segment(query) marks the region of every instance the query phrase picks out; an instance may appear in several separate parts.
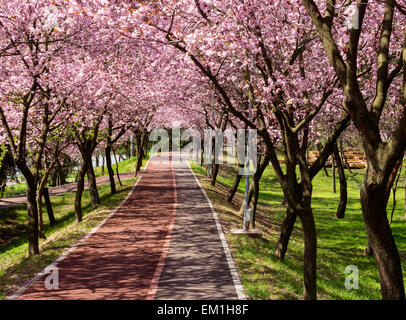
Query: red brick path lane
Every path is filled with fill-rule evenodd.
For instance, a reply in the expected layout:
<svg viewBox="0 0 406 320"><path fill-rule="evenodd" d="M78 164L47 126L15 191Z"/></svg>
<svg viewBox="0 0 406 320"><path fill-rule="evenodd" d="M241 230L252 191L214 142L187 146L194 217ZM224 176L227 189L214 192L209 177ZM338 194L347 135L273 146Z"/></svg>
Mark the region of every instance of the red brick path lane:
<svg viewBox="0 0 406 320"><path fill-rule="evenodd" d="M160 163L153 161L149 163L147 170L142 173L142 178L133 193L118 211L100 228L57 265L59 272L59 290L47 290L44 284L45 276L36 281L19 299L146 299L151 282L158 263L161 257L170 224L173 220L175 201L175 194L172 163L167 160Z"/></svg>

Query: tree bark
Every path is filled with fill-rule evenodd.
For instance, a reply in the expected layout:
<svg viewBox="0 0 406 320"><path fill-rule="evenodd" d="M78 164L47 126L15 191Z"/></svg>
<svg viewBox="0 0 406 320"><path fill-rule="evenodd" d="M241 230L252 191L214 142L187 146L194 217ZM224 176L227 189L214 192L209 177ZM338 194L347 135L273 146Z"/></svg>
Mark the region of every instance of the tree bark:
<svg viewBox="0 0 406 320"><path fill-rule="evenodd" d="M200 154L200 166L203 167L204 163L204 147L201 147ZM201 142L201 146L204 146L204 141L202 138ZM406 199L405 201L405 208L406 208ZM405 209L405 213L406 213L406 209ZM405 180L406 182L406 179Z"/></svg>
<svg viewBox="0 0 406 320"><path fill-rule="evenodd" d="M44 195L45 189L48 191L49 190L45 187L48 181L49 176L54 167L57 161L53 161L48 168L46 168L44 175L41 180L38 188L37 201L38 212L39 220L39 236L44 239L46 238L44 229L43 216L42 199ZM48 199L49 203L47 203L47 210L49 211L50 202L49 199L49 193L48 195ZM52 206L51 209L52 211Z"/></svg>
<svg viewBox="0 0 406 320"><path fill-rule="evenodd" d="M211 175L210 177L212 186L215 186L216 181L218 173L219 167L215 150L216 149L215 144L215 139L213 136L212 141L212 151L213 157L211 163Z"/></svg>
<svg viewBox="0 0 406 320"><path fill-rule="evenodd" d="M335 161L337 165L337 169L339 177L340 185L340 199L338 207L336 213L335 217L339 219L343 219L345 216L346 207L347 203L347 183L343 166L342 162L337 145L335 145L334 148L334 154L333 154Z"/></svg>
<svg viewBox="0 0 406 320"><path fill-rule="evenodd" d="M278 240L275 249L275 256L282 261L284 260L285 254L286 254L289 242L297 217L297 213L288 203L287 205L286 214L284 219L281 225L281 229L280 231Z"/></svg>
<svg viewBox="0 0 406 320"><path fill-rule="evenodd" d="M211 184L213 186L215 186L219 170L219 164L215 163L215 159L213 159L212 163L212 167Z"/></svg>
<svg viewBox="0 0 406 320"><path fill-rule="evenodd" d="M370 242L369 241L364 251L364 255L367 256L373 256L374 253L373 252L372 246Z"/></svg>
<svg viewBox="0 0 406 320"><path fill-rule="evenodd" d="M114 177L114 171L112 167L111 156L111 147L108 143L105 149L106 159L106 165L109 177L111 194L115 194L116 192L116 187Z"/></svg>
<svg viewBox="0 0 406 320"><path fill-rule="evenodd" d="M237 192L242 176L242 175L239 174L239 169L243 169L244 167L244 165L239 164L235 177L233 184L230 189L229 192L227 201L230 203L232 202L236 192Z"/></svg>
<svg viewBox="0 0 406 320"><path fill-rule="evenodd" d="M39 254L38 223L38 210L36 198L37 190L37 180L28 167L24 159L18 159L15 161L17 166L25 178L27 188L26 192L27 202L28 230L28 246L29 256L33 256Z"/></svg>
<svg viewBox="0 0 406 320"><path fill-rule="evenodd" d="M332 156L332 189L333 193L336 193L337 192L336 187L336 167L335 158L336 157Z"/></svg>
<svg viewBox="0 0 406 320"><path fill-rule="evenodd" d="M258 203L259 195L259 187L260 177L258 178L255 174L253 179L254 185L254 193L253 198L254 196L253 203L253 218L252 225L255 230L256 227L256 212Z"/></svg>
<svg viewBox="0 0 406 320"><path fill-rule="evenodd" d="M385 207L386 209L391 193L391 191L393 187L397 177L399 171L402 165L403 161L403 157L396 162L396 163L389 176L385 191L386 196L385 197Z"/></svg>
<svg viewBox="0 0 406 320"><path fill-rule="evenodd" d="M43 194L46 206L50 225L53 226L56 224L56 221L53 210L48 188L44 188L44 192Z"/></svg>
<svg viewBox="0 0 406 320"><path fill-rule="evenodd" d="M136 167L135 176L137 176L139 171L140 171L142 166L143 152L143 143L144 139L141 133L140 132L136 134L136 144L137 148L136 153L137 151L136 158Z"/></svg>
<svg viewBox="0 0 406 320"><path fill-rule="evenodd" d="M81 205L82 197L84 189L84 183L88 165L88 160L83 159L80 171L78 175L77 187L75 201L75 214L76 220L78 223L82 221L83 217L83 215Z"/></svg>
<svg viewBox="0 0 406 320"><path fill-rule="evenodd" d="M96 177L94 171L93 165L91 160L90 160L87 167L88 184L91 200L92 206L93 208L97 208L101 203L99 195L96 181Z"/></svg>
<svg viewBox="0 0 406 320"><path fill-rule="evenodd" d="M399 168L402 166L403 158L400 158L396 163L389 176L388 181L386 185L385 192L385 196L384 207L386 211L386 208L390 197L391 191L391 190L395 181ZM364 251L364 255L367 256L372 256L374 253L371 243L369 241Z"/></svg>
<svg viewBox="0 0 406 320"><path fill-rule="evenodd" d="M315 300L317 297L317 289L316 285L317 281L316 267L317 257L317 242L316 229L312 212L311 208L306 209L298 212L302 225L304 236L304 300Z"/></svg>
<svg viewBox="0 0 406 320"><path fill-rule="evenodd" d="M105 170L105 155L101 154L102 158L102 162L101 175L104 176Z"/></svg>
<svg viewBox="0 0 406 320"><path fill-rule="evenodd" d="M143 132L142 150L143 151L142 154L142 158L146 159L145 158L147 157L148 149L147 151L148 141L148 132L146 131Z"/></svg>
<svg viewBox="0 0 406 320"><path fill-rule="evenodd" d="M330 177L329 176L326 166L323 166L323 170L326 177Z"/></svg>
<svg viewBox="0 0 406 320"><path fill-rule="evenodd" d="M361 203L363 212L363 216L367 231L369 242L373 250L376 260L380 277L382 296L383 299L405 299L405 295L400 257L388 222L385 205L386 189L386 182L381 172L377 172L371 168L371 164L368 163L367 171L361 189Z"/></svg>
<svg viewBox="0 0 406 320"><path fill-rule="evenodd" d="M393 201L392 207L389 224L391 227L392 221L393 223L393 218L397 203L396 195L398 188L398 183L400 179L400 177L402 173L402 165L400 165L399 171L395 182L392 189L392 196L393 194L392 203ZM403 160L402 158L402 162L403 164Z"/></svg>
<svg viewBox="0 0 406 320"><path fill-rule="evenodd" d="M352 174L351 166L350 166L346 156L345 153L344 149L343 148L343 144L341 140L340 142L340 149L341 157L344 161L349 172Z"/></svg>
<svg viewBox="0 0 406 320"><path fill-rule="evenodd" d="M37 203L38 213L38 234L39 238L44 239L46 239L45 232L45 230L43 218L42 202L41 200L41 204L38 199Z"/></svg>
<svg viewBox="0 0 406 320"><path fill-rule="evenodd" d="M39 237L38 226L38 210L36 198L37 188L35 180L28 177L28 180L26 176L27 192L27 202L28 224L29 256L33 256L39 254L39 242L38 235Z"/></svg>
<svg viewBox="0 0 406 320"><path fill-rule="evenodd" d="M40 187L38 192L37 201L38 219L38 234L40 238L44 239L46 238L45 235L43 218L43 214L42 203L43 192Z"/></svg>

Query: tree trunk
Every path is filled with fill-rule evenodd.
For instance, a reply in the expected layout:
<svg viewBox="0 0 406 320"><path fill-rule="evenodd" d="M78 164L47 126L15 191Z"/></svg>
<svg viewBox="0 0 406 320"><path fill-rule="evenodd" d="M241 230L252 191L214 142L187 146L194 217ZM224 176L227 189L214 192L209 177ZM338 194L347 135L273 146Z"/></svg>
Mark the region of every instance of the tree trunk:
<svg viewBox="0 0 406 320"><path fill-rule="evenodd" d="M390 174L385 190L385 198L384 205L385 211L387 206L390 197L391 191L391 190L396 179L396 177L400 167L402 166L403 158L400 158L396 163ZM367 256L372 256L374 253L371 243L369 241L367 246L364 251L364 255Z"/></svg>
<svg viewBox="0 0 406 320"><path fill-rule="evenodd" d="M297 217L297 213L287 202L287 208L285 217L281 225L281 228L278 241L277 242L275 249L275 256L282 261L284 260L285 254L286 254L289 242Z"/></svg>
<svg viewBox="0 0 406 320"><path fill-rule="evenodd" d="M304 235L304 300L315 300L317 297L317 285L316 287L317 279L316 269L317 255L317 242L316 229L312 212L311 208L307 208L307 209L299 212L299 216L301 221Z"/></svg>
<svg viewBox="0 0 406 320"><path fill-rule="evenodd" d="M332 187L333 193L334 193L338 192L336 190L336 167L335 158L336 157L332 156Z"/></svg>
<svg viewBox="0 0 406 320"><path fill-rule="evenodd" d="M326 177L330 177L329 176L326 166L323 166L323 170Z"/></svg>
<svg viewBox="0 0 406 320"><path fill-rule="evenodd" d="M77 187L75 201L75 215L77 223L81 222L83 217L81 205L83 190L84 192L84 185L86 170L87 172L88 162L84 160L83 159L80 171L78 175Z"/></svg>
<svg viewBox="0 0 406 320"><path fill-rule="evenodd" d="M203 167L204 163L204 149L205 148L201 147L200 154L200 166ZM201 145L201 146L204 146L204 141L202 138ZM406 208L406 199L405 201L405 208ZM406 209L405 209L405 213L406 213ZM406 182L406 179L405 180Z"/></svg>
<svg viewBox="0 0 406 320"><path fill-rule="evenodd" d="M111 194L115 194L116 192L116 187L114 177L114 171L112 167L111 158L111 145L110 147L109 143L105 149L106 159L106 165L109 177L110 184Z"/></svg>
<svg viewBox="0 0 406 320"><path fill-rule="evenodd" d="M333 154L335 161L337 165L337 169L339 177L340 185L340 200L336 213L335 217L339 219L343 219L345 216L346 207L347 203L347 183L343 166L342 162L337 145L335 145L334 148L334 154Z"/></svg>
<svg viewBox="0 0 406 320"><path fill-rule="evenodd" d="M201 148L200 146L200 166L203 167L204 165L204 139L201 139L200 144Z"/></svg>
<svg viewBox="0 0 406 320"><path fill-rule="evenodd" d="M36 196L37 194L37 176L32 173L28 167L25 159L19 159L15 161L19 169L23 175L26 181L26 185L27 189L26 191L27 205L28 227L28 246L29 256L33 256L39 254L39 242L38 235L39 237L38 224L38 209ZM38 167L40 165L37 163Z"/></svg>
<svg viewBox="0 0 406 320"><path fill-rule="evenodd" d="M210 171L211 175L210 177L212 186L215 186L216 181L218 173L219 167L217 159L217 156L215 151L216 147L216 141L214 137L212 139L212 151L213 157L211 161L211 169Z"/></svg>
<svg viewBox="0 0 406 320"><path fill-rule="evenodd" d="M39 236L44 239L46 238L45 235L43 217L42 199L45 191L49 176L51 172L55 165L54 161L45 171L45 172L40 182L38 189L37 202L39 221ZM47 206L47 210L49 210L48 207L48 203ZM48 195L48 201L49 199L49 193Z"/></svg>
<svg viewBox="0 0 406 320"><path fill-rule="evenodd" d="M147 157L148 149L147 151L148 143L148 132L145 131L143 134L142 147L142 158L146 158Z"/></svg>
<svg viewBox="0 0 406 320"><path fill-rule="evenodd" d="M298 214L290 204L287 200L286 202L287 208L285 217L282 223L279 237L277 243L275 247L275 256L283 262L287 250L290 239ZM296 185L291 187L291 194L297 194L298 199L301 199L303 194L303 190L302 186L296 183ZM286 195L284 199L286 200Z"/></svg>
<svg viewBox="0 0 406 320"><path fill-rule="evenodd" d="M47 212L50 224L52 226L56 224L56 221L53 210L48 188L44 188L44 192L43 194L47 210Z"/></svg>
<svg viewBox="0 0 406 320"><path fill-rule="evenodd" d="M217 164L215 163L215 159L213 159L212 163L212 167L211 184L212 186L216 186L215 185L217 178L219 170L219 164Z"/></svg>
<svg viewBox="0 0 406 320"><path fill-rule="evenodd" d="M340 150L341 156L344 161L349 172L352 174L352 171L346 156L345 153L345 152L343 148L343 144L341 140L340 143Z"/></svg>
<svg viewBox="0 0 406 320"><path fill-rule="evenodd" d="M101 175L104 176L105 170L105 155L102 154L101 157L102 155L102 162Z"/></svg>
<svg viewBox="0 0 406 320"><path fill-rule="evenodd" d="M393 218L397 203L396 195L398 188L398 183L400 179L400 177L402 173L402 167L403 159L402 159L398 174L395 182L392 189L393 201L392 207L389 224L391 227L392 221L393 223Z"/></svg>
<svg viewBox="0 0 406 320"><path fill-rule="evenodd" d="M235 178L232 186L229 192L228 199L227 201L230 203L231 203L237 190L240 183L242 177L239 173L239 170L241 168L243 169L244 167L244 165L239 164L239 169L238 169L237 170Z"/></svg>
<svg viewBox="0 0 406 320"><path fill-rule="evenodd" d="M38 221L38 234L39 238L44 239L46 239L44 228L43 216L42 201L42 193L41 196L39 191L37 199Z"/></svg>
<svg viewBox="0 0 406 320"><path fill-rule="evenodd" d="M173 144L172 140L173 142L173 137L172 130L169 130L169 150L170 152L173 151Z"/></svg>
<svg viewBox="0 0 406 320"><path fill-rule="evenodd" d="M113 148L113 152L116 165L116 173L118 181L121 187L123 186L123 185L120 178L119 171L119 165L117 159L116 152Z"/></svg>
<svg viewBox="0 0 406 320"><path fill-rule="evenodd" d="M286 196L284 195L283 199L281 203L282 206L286 206L287 204Z"/></svg>
<svg viewBox="0 0 406 320"><path fill-rule="evenodd" d="M259 194L259 187L260 177L257 177L257 175L254 175L253 179L254 193L253 198L254 196L253 203L253 217L252 226L255 230L256 226L256 211L258 202Z"/></svg>
<svg viewBox="0 0 406 320"><path fill-rule="evenodd" d="M141 154L137 156L136 163L136 171L135 175L136 177L141 169L142 165L142 154Z"/></svg>
<svg viewBox="0 0 406 320"><path fill-rule="evenodd" d="M385 205L386 189L386 182L381 172L377 172L372 169L369 162L364 181L361 188L361 201L363 216L371 246L373 250L376 260L380 277L381 289L383 299L405 299L405 295L400 257L388 222Z"/></svg>
<svg viewBox="0 0 406 320"><path fill-rule="evenodd" d="M369 241L364 251L364 255L367 256L373 256L374 252L373 254L373 250L370 242Z"/></svg>
<svg viewBox="0 0 406 320"><path fill-rule="evenodd" d="M395 182L398 175L399 170L401 170L401 168L403 161L403 157L396 162L396 163L390 174L385 191L386 195L385 200L385 207L386 209L391 193L391 191L393 187Z"/></svg>
<svg viewBox="0 0 406 320"><path fill-rule="evenodd" d="M88 185L91 198L92 208L97 208L101 203L97 187L96 178L93 167L92 161L90 160L87 167Z"/></svg>
<svg viewBox="0 0 406 320"><path fill-rule="evenodd" d="M136 167L135 176L137 176L139 171L140 171L142 166L143 148L143 138L139 132L136 136L136 144L137 148L136 152L137 152L136 158L137 156L136 163Z"/></svg>
<svg viewBox="0 0 406 320"><path fill-rule="evenodd" d="M27 202L28 224L29 256L33 256L39 254L39 242L38 235L39 237L38 228L38 210L36 198L37 188L35 181L35 179L25 177L27 186Z"/></svg>

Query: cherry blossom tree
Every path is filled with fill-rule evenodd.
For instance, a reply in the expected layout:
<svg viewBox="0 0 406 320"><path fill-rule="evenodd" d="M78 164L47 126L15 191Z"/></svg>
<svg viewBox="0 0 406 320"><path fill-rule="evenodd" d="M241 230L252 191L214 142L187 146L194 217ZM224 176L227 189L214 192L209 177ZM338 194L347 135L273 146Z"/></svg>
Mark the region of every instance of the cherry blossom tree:
<svg viewBox="0 0 406 320"><path fill-rule="evenodd" d="M317 246L316 231L311 206L312 180L332 152L336 140L340 134L349 124L349 116L340 108L335 109L329 100L340 99L340 93L336 88L337 81L331 68L326 70L324 62L315 63L315 58L320 56L321 48L312 49L311 43L317 41L309 20L302 12L286 15L293 12L293 7L290 3L278 2L271 4L259 1L211 1L181 1L157 2L133 5L130 19L139 25L140 21L144 22L143 35L163 44L176 48L183 57L188 58L184 65L186 72L196 72L208 80L219 97L225 112L241 120L246 126L257 130L266 147L265 167L268 160L272 163L288 204L287 216L282 226L281 239L278 243L277 254L283 257L297 215L301 219L304 231L305 242L304 261L304 295L306 299L316 299L316 250ZM324 149L316 163L311 166L307 165L305 154L312 137L312 124L324 107L336 113L339 120L327 141ZM275 142L279 138L285 154L286 171L281 167L276 152ZM248 103L253 105L253 118L249 117ZM296 175L296 166L300 167L300 181ZM276 123L278 127L271 127L270 123ZM280 6L286 10L280 11Z"/></svg>
<svg viewBox="0 0 406 320"><path fill-rule="evenodd" d="M403 157L406 146L406 110L405 106L406 94L406 36L404 3L395 0L379 1L370 1L364 0L356 1L356 22L348 28L340 17L336 19L338 3L331 1L326 6L322 1L303 0L302 3L311 19L322 44L330 65L334 70L345 98L345 107L360 135L367 158L367 168L364 181L361 188L361 201L364 219L370 243L375 255L381 281L382 298L387 299L405 299L405 294L402 271L399 255L388 221L386 210L386 190L389 178L395 166ZM393 125L389 132L384 132L381 123L384 115L399 110L397 125ZM372 65L372 72L368 77L358 78L357 76L365 65Z"/></svg>
<svg viewBox="0 0 406 320"><path fill-rule="evenodd" d="M82 15L69 13L75 5L67 7L63 1L44 1L31 2L9 1L0 3L0 61L1 65L0 74L1 81L0 90L0 117L2 125L2 142L7 141L16 165L24 176L27 184L27 194L29 254L33 255L38 254L38 220L36 196L42 157L48 135L52 128L52 124L65 105L65 96L57 94L55 89L58 85L58 77L52 77L57 74L64 74L68 70L63 70L65 64L60 62L69 55L71 46L67 46L73 37L79 33L88 23L88 19ZM33 129L30 125L32 119L41 122L39 135L33 135ZM30 164L28 159L33 159Z"/></svg>

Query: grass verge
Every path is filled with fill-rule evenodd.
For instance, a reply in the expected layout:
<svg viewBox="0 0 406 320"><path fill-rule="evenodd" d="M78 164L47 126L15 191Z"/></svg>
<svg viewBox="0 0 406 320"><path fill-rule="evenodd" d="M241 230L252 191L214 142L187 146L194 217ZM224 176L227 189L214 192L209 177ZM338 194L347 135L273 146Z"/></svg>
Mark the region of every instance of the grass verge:
<svg viewBox="0 0 406 320"><path fill-rule="evenodd" d="M232 204L227 203L227 194L237 169L226 165L221 166L217 184L214 188L205 179L205 169L191 162L192 168L200 180L216 210L224 230L245 290L250 299L303 299L303 235L300 220L297 220L285 259L283 263L274 256L274 248L279 235L280 225L284 217L286 208L282 205L283 195L272 168L267 168L260 184L259 208L257 214L257 226L263 233L263 239L253 239L246 236L237 236L227 233L231 228L242 228L242 218L238 213L243 200L244 182L240 183L238 192ZM363 251L367 243L367 237L363 221L360 203L359 187L363 179L363 170L354 170L353 175L346 172L348 181L348 204L345 219L339 220L334 218L340 194L332 192L332 178L321 173L315 178L312 204L317 231L318 242L317 277L318 298L332 300L344 299L348 300L381 299L379 277L374 257L363 257ZM403 216L404 189L400 188L397 195L397 206L391 228L397 243L403 266L403 274L406 275L406 221ZM359 268L359 290L347 290L344 285L347 275L344 270L351 264ZM388 212L392 210L392 199L388 205Z"/></svg>
<svg viewBox="0 0 406 320"><path fill-rule="evenodd" d="M46 234L47 238L40 241L40 255L33 257L27 257L27 241L26 236L21 236L0 247L0 299L3 299L22 285L49 264L53 262L64 250L78 241L107 216L113 210L117 207L130 191L136 180L136 178L123 181L123 187L117 186L118 192L112 196L109 192L109 185L104 185L99 188L100 197L102 201L102 205L96 209L92 209L89 196L86 192L84 195L83 202L83 211L84 215L82 223L77 224L75 221L73 204L74 202L74 194L72 193L52 197L56 218L58 222L55 226L49 227L47 223ZM15 214L25 213L25 205L11 210Z"/></svg>
<svg viewBox="0 0 406 320"><path fill-rule="evenodd" d="M26 204L10 208L0 209L0 300L9 295L49 264L53 262L64 250L77 242L95 226L99 223L113 210L117 207L130 191L137 178L124 180L121 188L117 182L117 194L110 195L110 185L106 184L98 187L100 198L103 204L96 209L92 209L89 193L85 192L82 199L83 221L79 224L75 223L74 208L75 193L67 193L50 197L57 223L51 227L44 207L44 219L46 239L40 241L40 255L33 257L27 257L28 246L26 230L27 224ZM122 163L122 172L129 172L133 168L135 160L129 159ZM144 168L148 159L143 159Z"/></svg>

